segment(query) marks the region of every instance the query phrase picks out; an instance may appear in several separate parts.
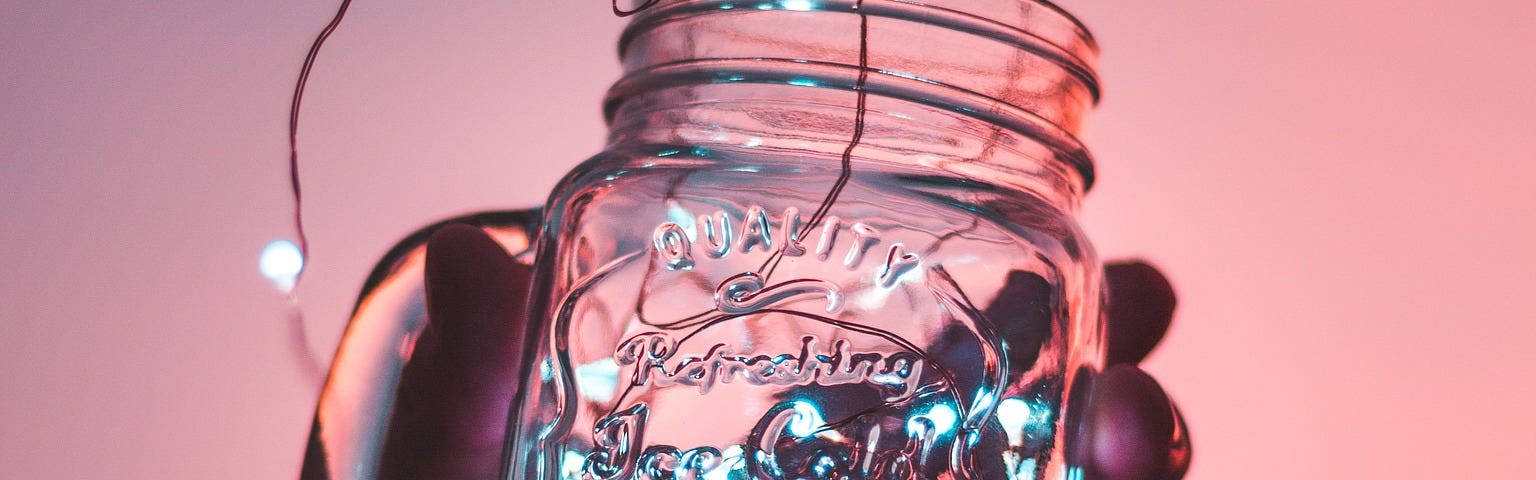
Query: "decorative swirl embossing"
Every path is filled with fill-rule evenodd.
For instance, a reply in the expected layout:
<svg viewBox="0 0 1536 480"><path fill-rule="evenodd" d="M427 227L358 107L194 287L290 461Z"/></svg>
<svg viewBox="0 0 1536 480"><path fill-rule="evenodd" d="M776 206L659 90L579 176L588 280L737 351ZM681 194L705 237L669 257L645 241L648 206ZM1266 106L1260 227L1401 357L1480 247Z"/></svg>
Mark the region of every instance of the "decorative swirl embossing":
<svg viewBox="0 0 1536 480"><path fill-rule="evenodd" d="M714 296L717 309L726 314L737 315L751 313L800 296L817 295L826 297L827 305L825 309L826 313L836 313L841 310L843 297L840 288L835 284L826 281L814 279L802 279L792 280L766 287L763 277L754 272L747 272L730 277L716 288Z"/></svg>

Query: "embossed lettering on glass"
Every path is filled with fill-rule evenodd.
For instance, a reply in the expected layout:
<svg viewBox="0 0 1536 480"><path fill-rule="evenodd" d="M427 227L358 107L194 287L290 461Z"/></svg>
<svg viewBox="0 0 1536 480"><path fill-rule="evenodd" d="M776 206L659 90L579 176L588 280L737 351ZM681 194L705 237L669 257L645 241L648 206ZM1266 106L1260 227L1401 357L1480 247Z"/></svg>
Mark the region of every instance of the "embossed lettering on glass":
<svg viewBox="0 0 1536 480"><path fill-rule="evenodd" d="M527 337L528 372L509 424L509 479L1041 479L1071 476L1063 450L1069 392L1078 371L1100 367L1099 263L1073 216L1093 178L1091 158L1075 134L1097 97L1094 41L1076 19L1040 0L894 1L735 1L663 0L635 13L620 42L625 74L611 89L605 105L612 132L606 150L577 167L552 193L538 241L534 319Z"/></svg>

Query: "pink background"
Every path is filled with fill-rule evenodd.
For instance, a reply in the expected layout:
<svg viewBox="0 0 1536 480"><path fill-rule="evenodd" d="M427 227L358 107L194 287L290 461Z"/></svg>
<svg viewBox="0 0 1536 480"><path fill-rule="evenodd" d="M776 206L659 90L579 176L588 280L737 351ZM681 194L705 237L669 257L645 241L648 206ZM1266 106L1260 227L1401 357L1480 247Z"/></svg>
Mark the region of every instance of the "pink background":
<svg viewBox="0 0 1536 480"><path fill-rule="evenodd" d="M1514 478L1526 475L1536 446L1536 307L1536 139L1536 1L1219 1L1165 0L1156 2L1070 2L1101 39L1106 96L1088 134L1103 173L1083 217L1105 257L1150 257L1169 273L1184 297L1171 338L1147 365L1184 406L1198 445L1192 479L1397 478ZM0 1L0 11L0 388L0 478L293 478L317 388L294 361L280 297L257 274L256 255L267 241L291 235L285 165L286 100L302 54L334 8L333 1ZM313 259L301 293L313 346L328 355L355 294L373 261L401 235L434 218L476 209L536 204L561 173L600 146L599 96L617 74L613 45L620 25L603 2L366 0L357 2L315 71L301 133Z"/></svg>

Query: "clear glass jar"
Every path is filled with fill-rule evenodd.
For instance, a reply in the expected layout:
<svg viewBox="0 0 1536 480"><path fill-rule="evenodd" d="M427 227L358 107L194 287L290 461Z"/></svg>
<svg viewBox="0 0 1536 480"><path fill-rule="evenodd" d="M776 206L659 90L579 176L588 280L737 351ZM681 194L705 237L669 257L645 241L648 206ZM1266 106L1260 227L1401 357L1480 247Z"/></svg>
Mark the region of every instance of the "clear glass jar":
<svg viewBox="0 0 1536 480"><path fill-rule="evenodd" d="M540 234L526 379L509 421L509 479L1064 478L1065 409L1077 370L1100 367L1100 265L1073 216L1092 179L1091 159L1075 135L1097 96L1094 40L1075 19L1039 0L931 1L772 1L664 0L634 15L619 45L626 72L605 102L612 133L606 150L572 170L551 195Z"/></svg>

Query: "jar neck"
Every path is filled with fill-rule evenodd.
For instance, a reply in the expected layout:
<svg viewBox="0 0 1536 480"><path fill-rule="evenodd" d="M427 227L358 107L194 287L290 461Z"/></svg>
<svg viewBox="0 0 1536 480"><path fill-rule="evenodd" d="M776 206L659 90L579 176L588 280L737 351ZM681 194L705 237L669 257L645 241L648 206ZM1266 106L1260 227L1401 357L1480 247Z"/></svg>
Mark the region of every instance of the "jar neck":
<svg viewBox="0 0 1536 480"><path fill-rule="evenodd" d="M637 15L625 31L619 44L626 75L612 87L604 106L611 126L611 143L679 143L746 147L840 155L853 139L860 91L864 92L864 121L855 157L936 167L952 173L1058 193L1074 203L1094 181L1091 157L1078 138L1084 116L1097 100L1096 47L1090 35L1075 19L1043 0L937 0L918 4L887 0L787 0L744 2L725 0L663 0Z"/></svg>

